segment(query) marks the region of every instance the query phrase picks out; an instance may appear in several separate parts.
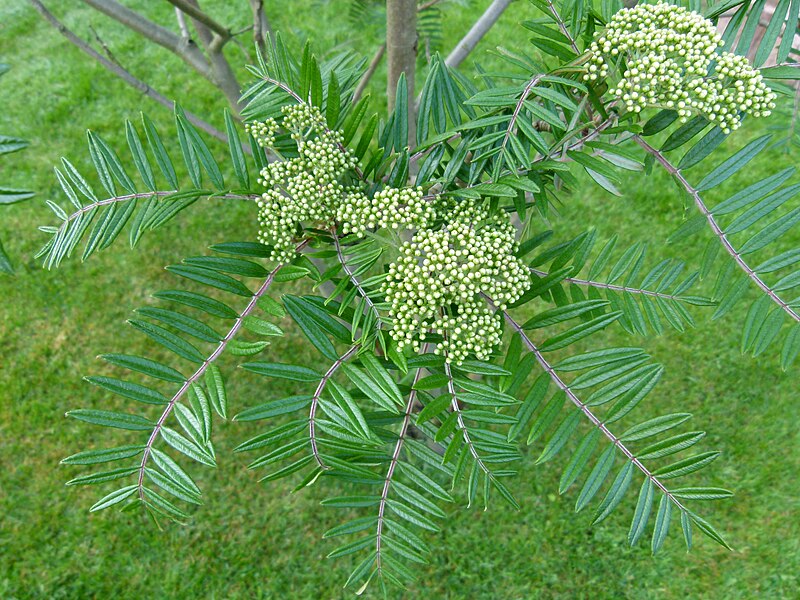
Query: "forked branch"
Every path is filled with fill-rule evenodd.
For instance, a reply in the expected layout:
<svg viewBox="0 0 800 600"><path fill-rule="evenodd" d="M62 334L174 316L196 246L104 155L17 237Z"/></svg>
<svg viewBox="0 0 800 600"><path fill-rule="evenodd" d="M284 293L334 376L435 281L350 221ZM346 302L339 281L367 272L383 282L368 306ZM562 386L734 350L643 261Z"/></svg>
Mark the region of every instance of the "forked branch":
<svg viewBox="0 0 800 600"><path fill-rule="evenodd" d="M108 70L145 95L171 110L174 108L174 102L131 73L117 62L99 53L56 18L44 5L40 0L29 0L42 17L46 20L68 40L79 49L97 61ZM227 135L196 115L188 111L184 111L188 120L199 128L220 141L227 142ZM251 153L249 146L242 146L245 152Z"/></svg>

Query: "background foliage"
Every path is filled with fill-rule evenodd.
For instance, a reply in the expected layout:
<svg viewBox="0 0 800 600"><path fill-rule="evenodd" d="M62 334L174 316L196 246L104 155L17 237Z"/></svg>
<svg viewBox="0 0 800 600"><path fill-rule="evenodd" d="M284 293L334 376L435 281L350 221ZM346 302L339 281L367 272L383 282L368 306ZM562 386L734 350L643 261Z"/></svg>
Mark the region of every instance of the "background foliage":
<svg viewBox="0 0 800 600"><path fill-rule="evenodd" d="M123 328L111 329L168 282L159 266L201 251L198 241L252 237L254 225L245 206L216 203L184 215L166 230L143 239L139 252L101 254L83 267L73 262L47 275L31 262L19 265L25 276L0 282L2 354L16 359L0 367L0 455L5 468L0 475L0 595L12 597L110 595L124 578L129 595L245 596L287 593L337 597L349 567L340 561L318 566L327 549L318 543L318 532L336 524L341 516L318 508L319 490L285 499L290 483L273 484L264 491L242 470L247 459L228 452L250 432L245 423L217 434L221 468L197 473L207 501L190 525L159 532L113 514L85 515L92 491L57 489L65 475L56 462L78 446L100 442L110 433L65 426L61 416L80 397L99 408L104 395L80 382L80 374L96 370L92 356L112 348L144 346L142 338ZM424 577L425 589L436 597L490 597L500 588L510 597L530 595L536 589L544 597L752 596L789 597L800 583L799 509L792 485L798 468L795 389L771 352L755 361L738 359L739 333L700 317L697 328L679 339L671 331L646 346L668 369L655 401L641 410L659 414L683 408L703 413L710 446L724 451L712 475L739 492L736 498L711 507L705 516L724 527L736 552L730 554L698 538L697 550L686 556L679 536L672 535L659 559L653 560L646 545L629 551L621 534L630 516L625 510L594 530L572 515L572 502L555 496L560 469L556 464L536 467L527 460L511 491L524 502L521 513L496 502L488 513L456 510L456 520L435 540L440 549ZM43 199L60 195L50 169L60 156L85 157L83 127L88 124L115 145L125 144L118 124L124 117L135 119L142 99L83 58L36 19L32 10L0 1L0 22L9 24L0 41L2 61L25 66L7 74L0 92L0 130L22 132L35 146L28 156L7 157L4 183L39 190ZM590 219L603 234L621 231L621 247L648 237L664 239L681 221L682 211L672 185L662 172L646 178L633 175L621 200L588 186L585 198L570 198L563 209L565 224L575 220L574 234ZM352 37L348 23L332 26L343 7L333 3L300 3L274 17L276 30L313 33L320 49ZM169 78L171 62L149 47L137 57L166 93L192 88L185 107L212 114L215 95L193 79ZM4 214L2 230L16 232L7 244L17 257L30 256L43 240L30 232L29 223L46 220L47 209L35 202ZM520 2L483 42L483 48L526 43L517 24L532 8ZM240 371L231 382L231 398L258 399L265 381ZM755 179L798 161L797 149L754 165L751 175ZM297 332L277 341L273 351L313 361ZM763 133L764 124L749 124L719 151L721 157ZM694 238L667 249L676 256L696 255ZM617 327L601 335L609 345L630 343ZM165 126L172 118L166 111L147 110ZM361 38L352 43L366 54L374 41ZM733 181L715 192L722 198L736 190ZM74 9L64 19L77 25L83 15ZM740 313L721 323L725 327L745 317ZM272 397L292 390L269 389Z"/></svg>

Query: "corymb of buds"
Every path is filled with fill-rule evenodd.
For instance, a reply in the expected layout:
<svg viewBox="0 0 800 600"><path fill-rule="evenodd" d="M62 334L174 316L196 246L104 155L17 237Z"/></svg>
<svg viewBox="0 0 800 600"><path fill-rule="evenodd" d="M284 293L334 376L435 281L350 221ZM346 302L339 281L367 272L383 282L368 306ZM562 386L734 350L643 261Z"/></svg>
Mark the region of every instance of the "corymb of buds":
<svg viewBox="0 0 800 600"><path fill-rule="evenodd" d="M747 113L757 117L770 115L776 96L765 84L760 73L751 67L746 58L726 52L718 52L722 41L713 24L699 14L680 7L661 2L652 5L640 4L634 8L619 10L590 46L591 58L584 79L590 81L606 77L611 73L619 77L618 83L610 90L629 111L638 113L648 106L676 110L682 123L692 114L700 114L717 124L726 134L740 126L740 113Z"/></svg>
<svg viewBox="0 0 800 600"><path fill-rule="evenodd" d="M449 362L459 364L471 354L484 361L500 341L502 320L486 301L487 296L500 311L519 298L530 287L530 278L524 264L513 254L517 250L514 228L505 214L490 215L487 210L471 201L456 204L451 220L440 229L423 229L401 247L399 257L390 267L384 289L394 323L391 334L400 349L410 346L417 351L429 332L440 334L444 337L443 343L437 346L436 352L444 354Z"/></svg>
<svg viewBox="0 0 800 600"><path fill-rule="evenodd" d="M336 220L343 224L343 233L351 233L362 236L367 229L383 228L396 229L417 229L425 227L434 219L435 213L432 203L423 196L422 187L413 188L386 188L375 193L371 199L359 190L348 194L336 208Z"/></svg>
<svg viewBox="0 0 800 600"><path fill-rule="evenodd" d="M324 226L330 225L334 217L334 208L347 190L343 181L347 172L355 168L356 160L352 153L342 148L341 133L327 129L324 116L318 108L303 103L283 107L282 128L289 132L292 139L297 145L297 157L271 163L262 169L259 180L267 189L259 201L259 241L273 246L272 259L283 263L293 258L298 224L309 222ZM250 123L248 130L262 147L273 147L279 124L271 119L261 123Z"/></svg>
<svg viewBox="0 0 800 600"><path fill-rule="evenodd" d="M268 188L259 200L259 242L273 246L272 259L282 263L294 258L298 227L305 222L319 228L329 228L337 221L341 224L343 232L363 235L368 228L424 228L434 217L434 210L430 201L424 198L421 188L388 188L375 193L372 199L346 181L358 163L352 152L344 148L342 133L328 129L324 117L318 108L303 103L283 107L282 126L274 119L247 124L246 128L262 148L274 148L276 137L280 127L287 131L297 146L297 157L273 162L262 169L258 182Z"/></svg>

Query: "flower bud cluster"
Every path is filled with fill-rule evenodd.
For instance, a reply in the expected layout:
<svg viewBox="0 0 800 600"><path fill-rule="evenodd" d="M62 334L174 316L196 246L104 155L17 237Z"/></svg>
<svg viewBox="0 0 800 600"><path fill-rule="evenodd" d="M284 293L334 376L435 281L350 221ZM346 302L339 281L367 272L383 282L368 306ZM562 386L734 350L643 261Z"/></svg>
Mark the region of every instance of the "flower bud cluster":
<svg viewBox="0 0 800 600"><path fill-rule="evenodd" d="M347 174L355 169L357 162L352 152L344 148L342 133L328 129L324 117L319 109L304 103L282 107L283 117L282 126L290 135L297 147L297 157L274 162L263 168L258 182L268 188L259 200L259 241L273 246L272 260L283 262L293 259L298 228L302 223L311 222L315 227L326 228L332 226L335 220L341 223L344 233L364 234L368 228L419 228L428 226L435 216L433 205L423 195L421 188L388 188L378 192L371 198L355 187L347 184ZM250 123L246 127L261 147L274 147L279 126L275 118L261 122Z"/></svg>
<svg viewBox="0 0 800 600"><path fill-rule="evenodd" d="M386 188L378 192L371 198L359 191L347 194L336 208L336 219L343 224L343 232L363 235L367 229L382 228L401 229L418 229L426 227L434 220L435 213L432 203L424 198L422 188Z"/></svg>
<svg viewBox="0 0 800 600"><path fill-rule="evenodd" d="M297 145L298 157L272 163L263 168L258 182L268 188L259 201L259 241L273 246L272 259L283 262L293 259L297 228L301 223L309 222L328 227L333 221L335 208L347 191L343 180L346 173L355 168L357 162L351 151L343 150L341 133L327 129L324 117L318 108L305 104L283 106L283 125ZM259 144L266 147L274 144L278 125L273 119L262 123L251 124L249 130L256 138Z"/></svg>
<svg viewBox="0 0 800 600"><path fill-rule="evenodd" d="M445 338L435 351L445 354L450 362L461 363L469 354L485 360L500 341L502 319L486 302L482 295L487 295L501 311L521 296L530 286L530 278L525 266L514 254L517 248L514 228L505 214L490 215L484 207L469 201L457 205L450 220L440 229L423 229L401 247L398 259L390 266L384 289L394 323L392 334L400 349L410 345L416 352L429 332L442 334Z"/></svg>
<svg viewBox="0 0 800 600"><path fill-rule="evenodd" d="M717 53L723 41L712 23L701 15L681 7L661 2L652 5L644 4L617 12L589 48L592 55L584 79L590 81L609 76L609 71L618 71L619 82L610 90L629 111L637 113L649 106L676 110L682 123L692 114L700 114L719 125L726 134L738 128L741 122L740 113L749 113L756 117L769 115L776 96L765 84L761 74L750 66L746 58L726 52Z"/></svg>

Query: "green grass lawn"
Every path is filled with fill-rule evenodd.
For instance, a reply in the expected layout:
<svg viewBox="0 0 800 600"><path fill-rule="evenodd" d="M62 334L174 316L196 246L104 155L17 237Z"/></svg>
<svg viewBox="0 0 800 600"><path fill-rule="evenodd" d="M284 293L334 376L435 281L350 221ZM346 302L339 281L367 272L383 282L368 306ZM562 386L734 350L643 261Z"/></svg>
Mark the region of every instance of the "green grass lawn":
<svg viewBox="0 0 800 600"><path fill-rule="evenodd" d="M0 80L0 132L30 138L31 148L2 162L1 183L37 190L34 201L0 212L0 235L18 265L17 278L0 278L0 598L334 598L348 595L340 589L351 568L347 560L325 561L331 547L319 533L339 522L341 515L318 506L324 490L314 489L290 496L291 482L263 485L245 467L248 459L229 451L257 429L240 423L217 426L218 470L195 470L206 500L188 525L155 529L140 513L87 513L99 491L62 486L77 471L58 465L60 458L85 448L119 442L120 435L64 419L64 412L75 407L108 407L108 398L80 378L103 367L94 357L104 352L148 353L144 340L121 323L154 292L172 284L162 266L203 251L207 244L255 237L256 223L250 206L218 202L199 203L131 252L122 242L86 262L68 261L58 271L46 272L30 258L45 239L35 226L53 221L44 199L62 200L51 166L66 155L81 169L89 166L84 130L91 127L119 148L125 144L122 122L144 108L161 127L169 127L171 115L105 72L43 23L26 2L0 0L0 60L15 68ZM668 369L659 389L640 410L642 417L683 409L695 413L694 426L709 431L705 447L724 451L704 481L736 490L735 498L707 508L705 513L736 549L731 553L702 538L687 555L676 522L661 554L653 559L647 543L630 550L624 542L635 499L630 496L615 516L593 529L588 514L573 514L574 492L558 497L559 460L534 468L535 447L510 487L523 504L519 513L497 502L488 512L452 506L453 522L429 541L434 550L431 564L419 570L420 580L404 597L467 598L796 598L800 592L799 387L796 373L782 374L774 350L758 360L740 357L738 350L743 308L714 323L698 308L696 329L649 340L631 339L617 326L594 338L592 346L641 344ZM626 177L624 198L615 198L589 184L581 195L566 197L559 226L565 237L595 225L603 238L618 232L623 242L650 241L652 256L682 256L697 268L706 236L662 248L664 240L684 218L683 200L667 176L658 173ZM84 38L92 23L127 67L193 111L221 124L219 95L169 54L145 45L72 0L48 3ZM299 44L308 36L322 49L345 44L370 56L378 35L345 22L346 1L296 0L271 11L272 24ZM528 35L516 22L536 15L528 3L516 2L475 53L489 66L485 51L499 45L523 48ZM233 412L294 389L238 371L229 383ZM444 47L449 48L485 2L452 3ZM305 341L292 332L266 351L274 358L290 352L295 362L315 360ZM752 177L761 177L800 160L798 149L754 162ZM128 2L171 24L173 11L167 2ZM749 123L724 146L728 152L763 132L765 125ZM206 2L222 19L246 3ZM744 183L741 173L711 196L716 202ZM244 64L242 53L232 48L231 60ZM227 21L245 25L246 13ZM380 72L373 88L381 91Z"/></svg>

